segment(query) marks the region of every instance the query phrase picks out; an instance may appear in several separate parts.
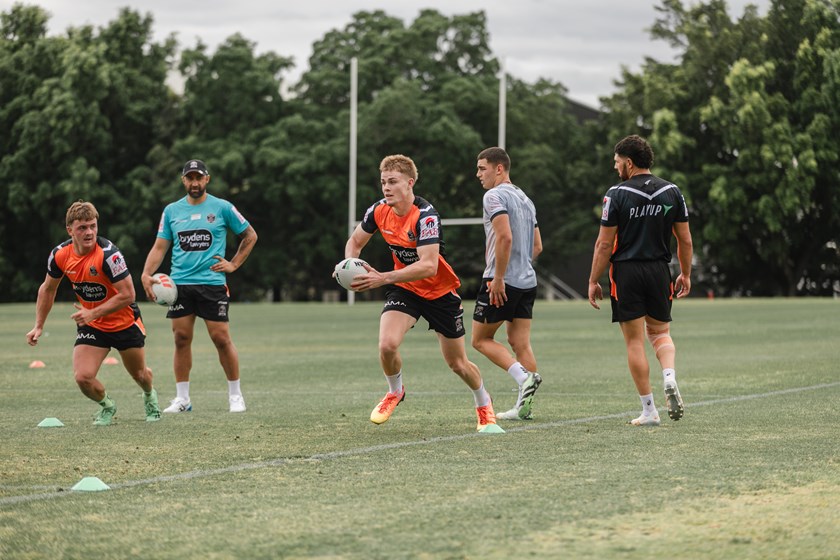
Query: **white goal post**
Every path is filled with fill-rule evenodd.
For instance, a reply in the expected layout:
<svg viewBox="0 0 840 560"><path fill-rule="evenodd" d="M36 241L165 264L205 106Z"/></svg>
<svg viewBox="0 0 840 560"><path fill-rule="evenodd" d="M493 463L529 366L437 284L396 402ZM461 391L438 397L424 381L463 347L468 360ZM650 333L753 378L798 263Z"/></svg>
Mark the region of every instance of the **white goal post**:
<svg viewBox="0 0 840 560"><path fill-rule="evenodd" d="M350 61L350 93L349 160L348 218L347 222L348 230L348 237L352 234L359 222L356 218L357 204L356 196L357 192L358 106L358 59L354 56ZM500 60L499 84L499 111L498 146L505 149L506 131L506 77L504 59ZM483 217L466 217L464 218L441 218L441 225L478 225L483 224ZM353 306L355 299L355 292L348 290L348 304Z"/></svg>

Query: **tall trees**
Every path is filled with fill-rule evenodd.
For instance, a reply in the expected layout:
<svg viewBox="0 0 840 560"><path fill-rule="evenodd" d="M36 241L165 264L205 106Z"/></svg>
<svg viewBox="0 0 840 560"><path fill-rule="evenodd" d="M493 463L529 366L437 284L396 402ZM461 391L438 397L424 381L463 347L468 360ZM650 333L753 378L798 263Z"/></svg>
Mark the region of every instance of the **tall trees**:
<svg viewBox="0 0 840 560"><path fill-rule="evenodd" d="M169 99L164 80L175 43L154 44L151 40L151 20L124 9L98 36L91 27L73 28L63 37L46 37L47 14L38 7L16 5L3 15L0 26L0 131L0 198L5 213L0 232L0 292L6 300L30 299L44 272L43 259L51 246L64 237L63 214L71 201L81 198L91 201L100 209L104 232L123 248L131 263L140 258L136 241L141 230L151 231L153 222L143 217L142 205L146 197L142 188L147 172L142 159L155 142L157 117L165 112Z"/></svg>
<svg viewBox="0 0 840 560"><path fill-rule="evenodd" d="M658 149L659 170L683 186L694 212L693 230L699 241L696 245L708 281L726 292L760 294L831 293L833 283L840 279L838 244L838 202L840 179L836 138L840 132L837 71L840 49L840 4L835 0L775 0L764 19L750 7L738 21L731 21L722 0L685 8L680 0L665 0L660 9L662 16L653 27L653 34L668 40L682 51L680 64L669 65L648 61L640 75L624 74L622 91L607 101L610 137L618 137L620 131L638 130L651 137Z"/></svg>
<svg viewBox="0 0 840 560"><path fill-rule="evenodd" d="M283 83L292 61L276 53L256 53L256 44L236 33L211 53L202 42L176 56L176 40L152 41L152 17L124 9L104 28L78 27L58 36L46 36L47 13L37 7L17 5L0 16L0 199L5 218L0 221L0 300L31 300L43 275L43 256L64 234L61 218L70 202L81 197L96 203L102 215L103 231L124 250L132 267L139 267L151 243L162 206L184 194L177 177L180 164L192 157L205 159L213 172L211 191L236 203L261 235L248 266L230 278L235 298L256 298L271 290L276 299L311 299L334 287L330 275L346 240L350 58L359 58L359 181L357 218L380 195L377 164L387 154L404 153L416 159L421 172L416 192L432 201L444 217L480 217L482 191L475 177L475 154L498 141L498 63L490 49L485 13L448 16L426 9L408 23L380 11L358 12L344 28L330 31L314 44L309 68L298 84ZM513 158L512 177L536 202L545 248L541 263L556 272L573 256L590 250L600 196L614 176L610 162L612 145L622 136L636 131L652 139L657 155L655 171L680 184L690 203L699 261L697 280L726 293L778 294L829 293L840 281L840 198L837 140L840 129L840 0L774 0L766 17L751 7L733 21L723 0L686 5L680 0L662 0L652 34L674 45L682 54L677 65L647 60L639 73L622 72L618 93L605 100L602 120L584 125L572 118L563 85L543 79L532 84L508 76L507 147ZM447 227L447 251L471 294L482 267L483 233L479 227ZM387 252L380 246L366 256L375 266L390 266ZM167 75L178 71L185 91L176 93L166 86Z"/></svg>

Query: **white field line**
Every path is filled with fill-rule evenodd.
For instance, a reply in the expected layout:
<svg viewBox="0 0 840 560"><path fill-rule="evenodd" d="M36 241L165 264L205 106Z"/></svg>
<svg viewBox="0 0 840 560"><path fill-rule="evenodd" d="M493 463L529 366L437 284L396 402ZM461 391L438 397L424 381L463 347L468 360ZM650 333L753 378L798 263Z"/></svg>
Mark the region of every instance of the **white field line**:
<svg viewBox="0 0 840 560"><path fill-rule="evenodd" d="M471 432L463 434L435 437L421 440L397 442L359 448L316 454L306 457L289 457L251 463L244 463L216 469L200 470L111 484L110 488L114 490L168 482L203 478L251 470L283 466L292 463L301 463L309 461L322 461L369 454L388 450L456 441L477 437L485 437L485 433ZM755 394L743 395L686 404L686 408L707 406L773 397L836 387L840 385L839 381L835 382ZM604 420L612 420L636 415L639 411L633 411L535 424L528 424L506 429L508 433L589 423ZM0 498L0 507L40 500L47 500L77 494L69 489L54 492L22 495ZM659 411L664 411L666 407L660 407ZM32 488L41 488L44 486L33 486Z"/></svg>

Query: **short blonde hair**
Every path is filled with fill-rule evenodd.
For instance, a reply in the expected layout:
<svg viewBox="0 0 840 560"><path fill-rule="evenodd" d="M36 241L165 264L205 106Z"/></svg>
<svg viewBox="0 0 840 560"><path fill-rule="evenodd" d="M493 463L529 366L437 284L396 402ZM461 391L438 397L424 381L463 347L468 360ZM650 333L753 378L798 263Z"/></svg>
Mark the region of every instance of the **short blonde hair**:
<svg viewBox="0 0 840 560"><path fill-rule="evenodd" d="M69 227L76 221L83 221L98 220L99 215L96 209L92 203L83 201L82 199L72 204L67 211L66 216L66 226Z"/></svg>
<svg viewBox="0 0 840 560"><path fill-rule="evenodd" d="M415 164L411 158L401 154L397 154L393 155L389 155L382 160L379 167L380 172L391 171L396 171L408 176L416 181L419 175L419 173Z"/></svg>

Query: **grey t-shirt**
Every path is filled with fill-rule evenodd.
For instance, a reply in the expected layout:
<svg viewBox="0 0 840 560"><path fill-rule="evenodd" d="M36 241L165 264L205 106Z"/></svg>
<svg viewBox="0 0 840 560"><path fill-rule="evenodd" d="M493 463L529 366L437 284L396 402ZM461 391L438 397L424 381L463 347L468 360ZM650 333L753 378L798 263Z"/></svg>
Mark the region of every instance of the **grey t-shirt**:
<svg viewBox="0 0 840 560"><path fill-rule="evenodd" d="M523 191L511 183L503 183L485 192L483 199L483 219L486 238L486 267L482 277L489 279L495 277L495 249L496 237L492 224L493 219L502 214L508 214L513 239L510 257L504 279L505 284L520 289L530 289L537 286L536 275L532 265L532 259L535 231L537 225L535 205Z"/></svg>

